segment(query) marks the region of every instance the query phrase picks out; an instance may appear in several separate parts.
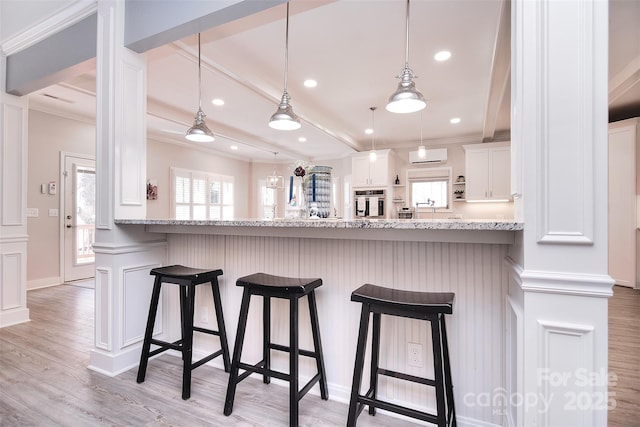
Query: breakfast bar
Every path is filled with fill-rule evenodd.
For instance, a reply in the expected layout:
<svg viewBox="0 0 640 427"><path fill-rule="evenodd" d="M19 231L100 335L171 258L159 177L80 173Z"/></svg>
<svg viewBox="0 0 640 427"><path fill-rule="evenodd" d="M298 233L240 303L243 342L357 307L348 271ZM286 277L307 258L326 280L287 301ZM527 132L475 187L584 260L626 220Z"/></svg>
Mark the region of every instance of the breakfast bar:
<svg viewBox="0 0 640 427"><path fill-rule="evenodd" d="M116 220L116 224L124 231L144 232L167 242L167 265L180 264L200 268L220 268L225 273L218 277L230 343L235 338L242 290L235 285L238 278L257 272L293 277L321 277L325 285L316 292L330 399L347 403L349 398L359 323L359 306L349 301L351 292L366 283L406 290L455 292L455 306L447 326L455 397L458 402L458 420L501 425L502 415L482 399L505 388L505 297L508 291L508 275L505 260L524 224L510 220L344 220L340 219L306 220L294 219L213 221L159 220ZM383 325L381 333L386 345L380 349L380 361L392 369L423 377L432 376L433 364L430 349L430 330L420 321L391 317ZM387 401L423 409L434 409L435 395L424 387L403 384L392 378L380 378L379 395ZM261 329L257 321L262 311L259 305L250 310L243 355L256 361L261 359ZM272 342L288 342L288 306L275 300L273 304ZM213 325L213 305L196 304L195 323L204 327ZM194 353L204 354L218 346L217 341L206 338L194 342ZM310 327L303 323L300 327L300 345L310 349L313 345ZM300 358L300 378L309 378L316 372L313 362ZM274 354L271 366L287 371L287 357ZM407 348L409 344L420 349L417 357L409 360ZM301 307L301 318L308 318L308 307L304 303ZM168 305L176 305L177 299L168 294ZM178 309L169 307L169 313L176 313ZM222 370L222 363L211 362ZM316 386L310 393L319 394Z"/></svg>

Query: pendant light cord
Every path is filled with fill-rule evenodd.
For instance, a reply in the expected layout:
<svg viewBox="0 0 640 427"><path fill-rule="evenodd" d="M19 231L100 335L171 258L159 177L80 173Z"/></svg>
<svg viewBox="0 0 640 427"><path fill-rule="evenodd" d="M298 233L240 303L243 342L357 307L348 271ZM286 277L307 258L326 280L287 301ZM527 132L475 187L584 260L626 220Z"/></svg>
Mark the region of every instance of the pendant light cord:
<svg viewBox="0 0 640 427"><path fill-rule="evenodd" d="M285 42L285 61L284 84L284 91L286 94L287 90L288 68L288 54L289 32L289 2L287 2L286 13L286 19Z"/></svg>
<svg viewBox="0 0 640 427"><path fill-rule="evenodd" d="M375 115L374 113L377 107L373 106L375 107L370 107L370 108L372 112L372 150L375 151Z"/></svg>
<svg viewBox="0 0 640 427"><path fill-rule="evenodd" d="M407 0L406 15L406 33L405 54L405 66L408 67L409 61L409 25L410 17L409 19L410 13L409 9L410 7L410 0Z"/></svg>
<svg viewBox="0 0 640 427"><path fill-rule="evenodd" d="M201 91L201 42L200 38L201 36L199 32L198 34L198 76L199 96L199 108L201 111L201 98L202 100Z"/></svg>

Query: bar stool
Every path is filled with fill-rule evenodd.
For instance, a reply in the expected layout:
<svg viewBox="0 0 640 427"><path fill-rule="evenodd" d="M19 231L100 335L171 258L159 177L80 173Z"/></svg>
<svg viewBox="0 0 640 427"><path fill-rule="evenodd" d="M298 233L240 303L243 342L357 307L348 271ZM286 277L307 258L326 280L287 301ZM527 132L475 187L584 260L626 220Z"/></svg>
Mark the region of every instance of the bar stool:
<svg viewBox="0 0 640 427"><path fill-rule="evenodd" d="M444 314L452 314L455 293L439 293L404 291L366 284L351 293L351 301L362 303L362 307L351 395L348 415L347 426L355 426L357 418L365 406L369 406L369 413L374 416L376 407L392 412L442 426L456 426L455 410ZM435 379L424 378L385 369L379 367L380 333L381 314L424 320L430 321L432 340ZM377 398L378 374L435 387L437 407L436 414L424 412L383 401ZM371 358L370 389L362 396L360 390L363 372L370 313L373 313L372 347Z"/></svg>
<svg viewBox="0 0 640 427"><path fill-rule="evenodd" d="M244 287L239 317L238 327L233 354L224 410L225 415L231 415L233 408L236 386L252 373L263 374L263 383L268 384L271 376L289 382L289 426L298 426L298 401L319 381L321 398L327 400L328 396L326 376L322 351L316 303L314 290L323 284L320 278L309 279L281 277L262 273L257 273L237 279L236 285ZM254 365L241 362L241 356L247 321L251 295L261 295L263 299L263 359ZM289 315L290 333L289 347L270 342L270 301L271 297L289 300L290 311ZM308 299L312 332L314 344L314 351L300 349L298 339L298 307L299 299L306 295ZM298 355L315 358L318 372L303 388L299 390L298 367ZM272 370L270 366L270 350L289 352L289 374ZM239 369L246 371L239 375Z"/></svg>
<svg viewBox="0 0 640 427"><path fill-rule="evenodd" d="M191 371L216 357L222 355L225 371L229 373L230 365L230 360L218 281L218 276L223 274L222 269L211 270L191 268L179 265L153 268L150 272L155 278L145 335L137 378L138 383L144 382L145 378L148 358L170 349L182 352L183 370L182 399L186 400L190 398L191 380ZM181 339L172 343L152 338L153 331L162 283L178 284L180 288L181 334ZM196 286L205 283L211 283L213 297L216 315L218 330L202 328L193 326L195 295ZM193 331L219 336L221 349L195 362L192 362ZM161 346L150 352L151 344Z"/></svg>

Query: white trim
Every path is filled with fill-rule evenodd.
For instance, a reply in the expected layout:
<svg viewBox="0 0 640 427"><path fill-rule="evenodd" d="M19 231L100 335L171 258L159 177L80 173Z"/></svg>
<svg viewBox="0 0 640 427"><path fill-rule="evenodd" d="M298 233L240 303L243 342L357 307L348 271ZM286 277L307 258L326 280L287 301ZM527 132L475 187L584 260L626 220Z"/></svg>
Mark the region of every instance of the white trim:
<svg viewBox="0 0 640 427"><path fill-rule="evenodd" d="M124 254L147 251L156 248L167 248L167 242L163 240L161 241L153 241L141 243L128 244L106 243L97 243L93 245L94 253L99 254L117 255Z"/></svg>
<svg viewBox="0 0 640 427"><path fill-rule="evenodd" d="M505 263L516 275L516 281L524 292L536 292L580 296L602 297L607 298L613 295L612 287L615 283L611 276L600 274L589 274L566 272L528 270L524 269L509 257L505 257Z"/></svg>
<svg viewBox="0 0 640 427"><path fill-rule="evenodd" d="M8 56L14 54L30 47L67 28L83 20L97 11L97 1L78 0L70 6L67 6L56 14L45 19L37 24L13 37L8 39L0 45L0 53Z"/></svg>
<svg viewBox="0 0 640 427"><path fill-rule="evenodd" d="M65 282L61 276L55 276L53 277L49 277L38 279L27 281L26 288L27 292L28 291L45 288L49 287L56 286L63 284Z"/></svg>
<svg viewBox="0 0 640 427"><path fill-rule="evenodd" d="M112 351L112 324L113 314L111 309L112 293L112 289L113 285L112 280L112 269L107 267L96 268L95 279L95 305L94 309L95 313L94 340L96 348L108 351ZM107 321L106 331L106 337L101 333L103 329L102 321ZM106 285L106 291L103 289Z"/></svg>
<svg viewBox="0 0 640 427"><path fill-rule="evenodd" d="M28 235L13 235L11 236L4 236L0 237L0 243L6 244L13 243L23 243L28 242Z"/></svg>

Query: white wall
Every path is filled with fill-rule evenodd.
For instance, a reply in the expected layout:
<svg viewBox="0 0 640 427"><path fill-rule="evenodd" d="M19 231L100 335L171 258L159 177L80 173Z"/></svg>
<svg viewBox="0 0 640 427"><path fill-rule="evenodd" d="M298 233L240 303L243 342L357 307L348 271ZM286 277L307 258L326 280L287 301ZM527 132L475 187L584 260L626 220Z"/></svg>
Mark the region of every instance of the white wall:
<svg viewBox="0 0 640 427"><path fill-rule="evenodd" d="M451 167L454 181L460 175L466 176L465 169L465 154L462 143L459 144L431 145L427 149L438 148L446 148L448 156L446 163L438 164L431 166L423 166L411 165L409 162L409 152L417 150L417 147L406 149L395 149L396 159L396 167L393 176L398 175L402 184L405 184L406 169L437 167ZM498 218L510 219L514 218L513 202L505 203L486 202L477 203L455 202L452 203L452 212L435 213L434 218L447 218L457 214L462 215L462 219L500 219ZM393 205L392 208L395 209L399 206Z"/></svg>
<svg viewBox="0 0 640 427"><path fill-rule="evenodd" d="M213 151L206 151L167 143L148 140L147 145L147 178L156 179L158 183L158 200L147 200L147 219L162 219L171 218L171 196L170 168L174 167L220 174L234 176L234 186L235 214L236 218L246 218L251 215L250 206L251 184L251 166L250 162L219 156Z"/></svg>
<svg viewBox="0 0 640 427"><path fill-rule="evenodd" d="M27 248L27 289L62 283L63 273L60 269L60 217L48 217L48 209L60 209L60 175L59 154L61 151L95 156L95 124L68 119L29 109L28 146L27 207L39 209L39 217L27 217L27 231L29 236ZM40 184L55 181L59 189L56 195L40 194Z"/></svg>

